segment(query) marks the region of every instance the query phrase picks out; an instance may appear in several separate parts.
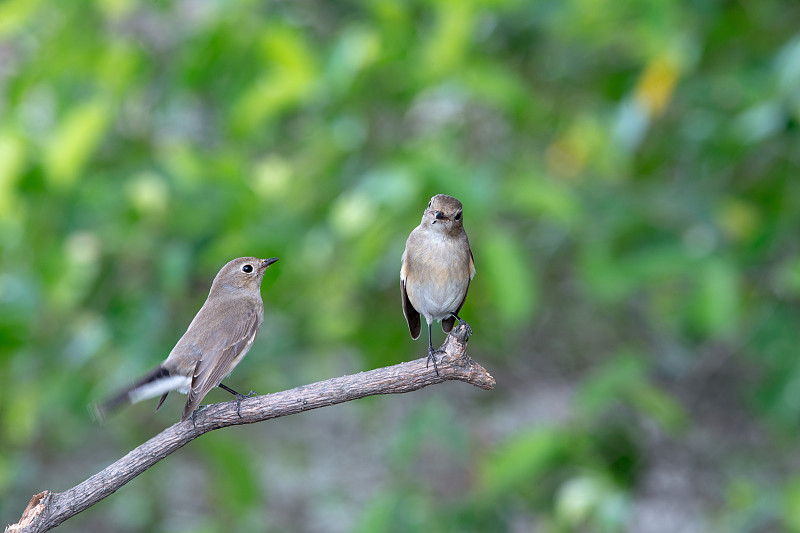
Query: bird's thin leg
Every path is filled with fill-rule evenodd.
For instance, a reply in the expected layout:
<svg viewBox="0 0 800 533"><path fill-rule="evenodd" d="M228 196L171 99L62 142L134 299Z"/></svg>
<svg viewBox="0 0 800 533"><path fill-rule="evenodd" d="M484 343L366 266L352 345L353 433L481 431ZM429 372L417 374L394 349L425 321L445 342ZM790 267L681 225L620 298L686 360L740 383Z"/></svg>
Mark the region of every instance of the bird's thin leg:
<svg viewBox="0 0 800 533"><path fill-rule="evenodd" d="M224 390L232 394L237 397L242 397L243 395L225 385L221 383L218 386Z"/></svg>
<svg viewBox="0 0 800 533"><path fill-rule="evenodd" d="M437 377L439 376L438 367L436 359L436 353L446 353L442 350L434 350L432 343L431 328L431 324L429 321L428 325L429 339L429 348L428 357L426 363L426 369L432 359L435 371Z"/></svg>
<svg viewBox="0 0 800 533"><path fill-rule="evenodd" d="M455 313L451 313L451 316L457 319L460 324L464 324L466 326L467 330L467 340L471 335L472 337L472 330L469 324L457 315Z"/></svg>
<svg viewBox="0 0 800 533"><path fill-rule="evenodd" d="M242 399L257 395L257 392L252 390L247 394L245 395L241 394L227 386L221 383L220 382L219 387L234 395L238 398L242 398Z"/></svg>
<svg viewBox="0 0 800 533"><path fill-rule="evenodd" d="M258 393L252 390L246 395L241 394L227 386L221 383L220 382L219 387L236 396L237 400L237 414L241 419L240 409L240 405L242 400Z"/></svg>

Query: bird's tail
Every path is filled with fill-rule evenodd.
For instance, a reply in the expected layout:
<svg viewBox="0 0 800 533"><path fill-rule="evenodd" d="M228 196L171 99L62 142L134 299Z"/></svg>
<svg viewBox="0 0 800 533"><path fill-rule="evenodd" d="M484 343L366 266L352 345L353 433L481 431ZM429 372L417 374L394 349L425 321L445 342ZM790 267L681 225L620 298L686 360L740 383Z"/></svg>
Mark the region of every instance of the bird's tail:
<svg viewBox="0 0 800 533"><path fill-rule="evenodd" d="M102 421L111 413L128 403L134 403L160 395L161 398L156 408L156 412L161 406L169 391L182 388L187 378L183 376L173 375L163 366L158 366L129 388L120 391L101 403L92 405L91 409L96 419Z"/></svg>

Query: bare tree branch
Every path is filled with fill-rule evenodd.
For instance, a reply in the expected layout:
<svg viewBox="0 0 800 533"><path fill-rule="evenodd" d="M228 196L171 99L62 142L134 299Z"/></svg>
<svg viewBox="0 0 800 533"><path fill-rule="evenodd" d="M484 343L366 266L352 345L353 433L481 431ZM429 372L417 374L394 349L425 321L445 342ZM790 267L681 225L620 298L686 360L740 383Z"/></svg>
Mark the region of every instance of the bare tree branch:
<svg viewBox="0 0 800 533"><path fill-rule="evenodd" d="M35 532L47 531L105 498L159 461L206 432L229 426L259 422L374 395L406 393L449 380L460 380L487 390L492 389L496 382L489 373L466 354L466 327L460 324L447 338L442 348L446 352L438 358L439 377L435 374L434 369L426 367L426 358L302 386L281 392L248 398L241 401L238 412L236 401L211 405L196 412L193 418L169 427L103 470L73 488L57 493L46 490L33 496L19 522L6 528L6 533Z"/></svg>

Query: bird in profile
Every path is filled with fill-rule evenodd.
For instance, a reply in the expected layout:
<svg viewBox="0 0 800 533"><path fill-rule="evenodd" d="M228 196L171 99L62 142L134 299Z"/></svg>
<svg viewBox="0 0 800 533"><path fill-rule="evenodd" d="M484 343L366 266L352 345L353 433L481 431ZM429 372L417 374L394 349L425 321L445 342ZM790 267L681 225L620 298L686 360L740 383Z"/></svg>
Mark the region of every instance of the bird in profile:
<svg viewBox="0 0 800 533"><path fill-rule="evenodd" d="M475 273L474 261L468 238L463 226L463 209L460 201L448 195L438 194L431 199L423 214L420 225L411 232L403 254L400 274L402 307L412 338L416 340L420 336L421 328L420 314L425 317L428 327L429 344L428 349L428 363L432 360L438 376L436 354L442 352L433 348L431 337L431 324L440 319L444 333L450 332L456 320L465 325L470 335L472 330L467 323L458 316L466 298L470 282Z"/></svg>
<svg viewBox="0 0 800 533"><path fill-rule="evenodd" d="M264 311L260 288L266 269L280 258L260 259L253 257L243 257L232 260L223 267L214 279L207 299L181 338L164 361L132 386L119 392L95 408L96 416L101 420L110 412L126 403L134 403L161 395L155 411L160 408L170 391L176 391L188 395L181 417L181 421L188 419L209 391L218 386L233 394L240 400L245 397L221 383L241 361L250 349L263 321Z"/></svg>

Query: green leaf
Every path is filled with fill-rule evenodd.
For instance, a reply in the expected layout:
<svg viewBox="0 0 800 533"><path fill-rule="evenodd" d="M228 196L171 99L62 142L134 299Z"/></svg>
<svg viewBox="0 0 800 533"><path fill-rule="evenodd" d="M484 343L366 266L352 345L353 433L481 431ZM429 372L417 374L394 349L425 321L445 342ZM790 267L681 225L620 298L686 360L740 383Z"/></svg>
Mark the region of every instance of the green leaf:
<svg viewBox="0 0 800 533"><path fill-rule="evenodd" d="M232 434L215 434L203 440L201 447L206 456L207 463L212 465L216 471L214 478L216 498L224 508L234 514L241 512L249 508L257 502L263 503L264 496L260 490L257 471L254 467L251 454L242 448L242 443L237 441L236 436Z"/></svg>
<svg viewBox="0 0 800 533"><path fill-rule="evenodd" d="M668 431L679 431L687 425L688 420L682 407L665 391L651 382L645 360L640 357L623 353L602 364L583 384L578 395L578 404L582 413L591 418L596 418L618 405L628 405L656 422Z"/></svg>
<svg viewBox="0 0 800 533"><path fill-rule="evenodd" d="M547 472L561 465L570 452L566 445L570 440L567 435L558 429L548 428L539 428L519 432L500 445L479 464L478 483L479 500L487 499L494 501L509 492L523 486L538 486L539 480Z"/></svg>
<svg viewBox="0 0 800 533"><path fill-rule="evenodd" d="M715 258L704 262L696 272L697 289L691 314L694 324L700 333L714 337L727 335L736 332L740 313L740 291L738 275L735 267L729 261L719 258Z"/></svg>
<svg viewBox="0 0 800 533"><path fill-rule="evenodd" d="M50 142L45 157L45 166L50 183L60 189L69 188L76 183L85 165L95 152L101 140L110 119L111 108L104 98L96 98L73 108L68 112Z"/></svg>
<svg viewBox="0 0 800 533"><path fill-rule="evenodd" d="M518 327L529 322L535 310L538 298L537 283L537 274L532 263L525 255L514 235L510 234L505 228L497 227L482 235L492 235L492 238L483 240L479 243L480 247L474 249L476 268L476 276L484 276L489 286L489 294L492 299L493 307L497 309L500 321L511 327Z"/></svg>
<svg viewBox="0 0 800 533"><path fill-rule="evenodd" d="M12 134L0 133L0 219L13 212L18 205L15 201L16 197L16 187L26 161L26 151L25 146L22 141Z"/></svg>

